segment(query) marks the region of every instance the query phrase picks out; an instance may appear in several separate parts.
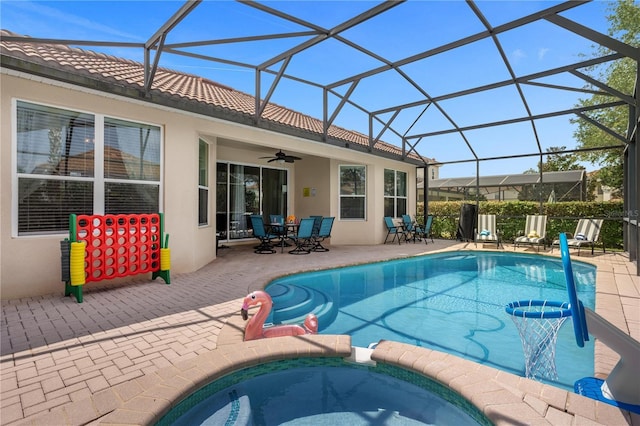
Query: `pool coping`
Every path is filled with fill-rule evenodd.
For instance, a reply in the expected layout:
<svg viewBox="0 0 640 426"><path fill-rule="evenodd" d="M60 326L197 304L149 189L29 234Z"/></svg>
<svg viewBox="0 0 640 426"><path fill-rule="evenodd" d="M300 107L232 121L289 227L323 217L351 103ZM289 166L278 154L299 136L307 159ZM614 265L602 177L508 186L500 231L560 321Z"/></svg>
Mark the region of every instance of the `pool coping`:
<svg viewBox="0 0 640 426"><path fill-rule="evenodd" d="M631 418L629 413L611 405L600 402L551 386L441 352L392 341L381 341L372 353L371 360L395 366L420 374L454 390L471 403L495 425L527 424L531 425L554 424L631 424ZM346 335L306 335L281 337L220 345L218 349L162 369L134 380L127 386L108 390L94 396L86 403L95 406L104 405L108 399L113 405L109 413L98 419L95 425L154 424L186 397L205 385L234 371L273 361L297 358L332 357L348 357L352 354L351 338ZM48 416L48 420L55 422L55 418Z"/></svg>

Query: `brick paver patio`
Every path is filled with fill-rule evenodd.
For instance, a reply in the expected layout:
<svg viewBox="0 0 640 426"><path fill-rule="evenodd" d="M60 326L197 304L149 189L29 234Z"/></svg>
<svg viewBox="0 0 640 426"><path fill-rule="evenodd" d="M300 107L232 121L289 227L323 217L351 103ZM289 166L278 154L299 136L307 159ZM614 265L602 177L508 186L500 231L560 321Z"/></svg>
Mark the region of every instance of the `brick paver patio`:
<svg viewBox="0 0 640 426"><path fill-rule="evenodd" d="M433 243L366 246L332 246L330 252L299 256L285 254L257 255L247 246L237 246L220 251L218 259L193 274L173 274L171 285L165 285L161 280L151 281L145 278L125 285L106 287L93 283L86 286L84 302L78 305L73 298L61 294L2 302L1 379L0 423L4 425L24 423L41 423L47 413L53 410L48 425L64 419L54 415L59 407L68 407L63 423L84 424L97 420L94 413L109 413L117 404L107 391L116 389L123 398L131 391L133 380L217 350L220 331L230 317L239 316L240 300L250 290L261 288L272 279L290 273L409 256L429 251L474 248L473 244L437 240ZM636 339L640 339L639 281L632 263L622 254L600 254L579 256L598 265L598 312ZM618 357L606 348L596 347L596 375L605 376ZM93 410L78 409L78 401L93 401Z"/></svg>

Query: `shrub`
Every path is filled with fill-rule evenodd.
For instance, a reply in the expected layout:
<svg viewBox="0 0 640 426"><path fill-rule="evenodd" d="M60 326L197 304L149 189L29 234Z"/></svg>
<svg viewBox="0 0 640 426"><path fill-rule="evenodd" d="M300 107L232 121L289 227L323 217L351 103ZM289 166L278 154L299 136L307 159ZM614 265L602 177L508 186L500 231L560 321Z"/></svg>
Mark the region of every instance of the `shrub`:
<svg viewBox="0 0 640 426"><path fill-rule="evenodd" d="M569 202L543 203L542 214L548 215L546 234L549 245L562 232L574 233L579 218L593 218L604 219L603 226L600 235L600 241L604 242L607 248L622 249L623 245L622 223L623 211L623 201L609 201L607 202ZM479 214L493 214L497 216L498 227L502 234L503 241L512 242L519 232L523 232L527 214L539 214L539 203L528 201L507 201L503 202L489 201L479 201ZM457 231L459 214L463 201L431 201L429 205L429 213L434 216L432 230L434 238L455 239ZM419 203L417 217L421 219L424 205Z"/></svg>

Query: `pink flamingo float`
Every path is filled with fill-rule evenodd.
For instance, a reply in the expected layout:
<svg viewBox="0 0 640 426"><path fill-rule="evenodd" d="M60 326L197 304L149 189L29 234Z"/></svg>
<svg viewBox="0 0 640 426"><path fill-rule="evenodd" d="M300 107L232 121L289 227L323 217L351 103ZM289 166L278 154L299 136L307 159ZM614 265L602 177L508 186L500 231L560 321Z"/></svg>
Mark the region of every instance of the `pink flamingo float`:
<svg viewBox="0 0 640 426"><path fill-rule="evenodd" d="M294 336L308 334L316 334L318 329L318 324L317 317L313 314L308 314L304 322L304 326L296 325L281 325L264 328L264 323L272 308L273 303L269 294L263 291L254 291L245 297L242 305L241 314L244 320L248 320L248 311L249 307L260 304L259 310L249 321L245 328L245 341L265 338L285 336Z"/></svg>

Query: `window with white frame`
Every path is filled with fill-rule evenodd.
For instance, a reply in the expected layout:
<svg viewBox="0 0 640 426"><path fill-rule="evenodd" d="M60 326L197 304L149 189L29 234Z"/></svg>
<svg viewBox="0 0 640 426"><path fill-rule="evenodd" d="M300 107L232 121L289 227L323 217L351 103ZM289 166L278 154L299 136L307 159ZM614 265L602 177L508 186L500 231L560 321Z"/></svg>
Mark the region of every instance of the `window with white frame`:
<svg viewBox="0 0 640 426"><path fill-rule="evenodd" d="M366 167L357 165L340 165L339 168L340 177L339 181L340 187L340 219L366 219Z"/></svg>
<svg viewBox="0 0 640 426"><path fill-rule="evenodd" d="M161 130L159 126L143 124L99 115L30 103L22 101L15 101L15 139L16 143L15 170L17 189L14 193L17 235L34 235L67 232L69 227L69 214L115 214L159 212L161 175Z"/></svg>
<svg viewBox="0 0 640 426"><path fill-rule="evenodd" d="M209 203L209 187L208 182L209 168L208 164L209 150L209 144L202 140L199 140L199 145L198 188L199 197L198 200L198 222L199 226L206 226L209 222L209 211L208 207Z"/></svg>
<svg viewBox="0 0 640 426"><path fill-rule="evenodd" d="M388 169L384 169L384 216L399 217L407 213L407 173L405 172Z"/></svg>

